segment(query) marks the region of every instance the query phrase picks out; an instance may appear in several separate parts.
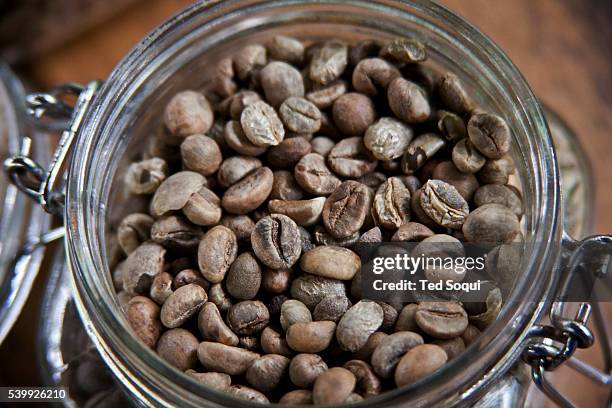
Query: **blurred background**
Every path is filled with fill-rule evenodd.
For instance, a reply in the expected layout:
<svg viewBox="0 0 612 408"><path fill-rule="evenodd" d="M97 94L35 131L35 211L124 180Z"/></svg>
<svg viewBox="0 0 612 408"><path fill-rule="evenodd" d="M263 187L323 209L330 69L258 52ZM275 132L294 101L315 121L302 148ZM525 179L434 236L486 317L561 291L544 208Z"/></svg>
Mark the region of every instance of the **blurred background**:
<svg viewBox="0 0 612 408"><path fill-rule="evenodd" d="M496 42L510 57L522 72L538 97L561 116L577 134L591 162L596 188L594 233L612 233L612 91L612 2L608 0L523 0L501 1L479 0L442 0L444 4L471 22ZM123 56L150 30L192 2L187 0L0 0L0 58L10 63L29 90L44 90L65 82L85 83L93 79L104 79ZM0 349L0 385L39 385L35 356L35 338L36 317L45 280L44 274L39 277L24 312ZM580 407L600 407L610 389L595 386L567 368L562 368L554 379ZM580 356L600 367L598 349L590 349ZM608 315L612 316L611 304L607 304Z"/></svg>

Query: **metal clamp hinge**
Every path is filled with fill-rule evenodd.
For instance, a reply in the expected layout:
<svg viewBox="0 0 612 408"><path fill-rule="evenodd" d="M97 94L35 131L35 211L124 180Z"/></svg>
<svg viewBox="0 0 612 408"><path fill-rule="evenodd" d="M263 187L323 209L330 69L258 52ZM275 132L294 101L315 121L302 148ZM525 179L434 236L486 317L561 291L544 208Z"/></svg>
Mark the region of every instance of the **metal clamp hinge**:
<svg viewBox="0 0 612 408"><path fill-rule="evenodd" d="M63 182L63 175L75 136L80 128L84 117L96 92L100 85L101 81L94 81L85 86L71 83L63 85L48 93L40 93L28 95L26 101L28 113L39 121L44 117L70 119L69 125L61 134L60 140L47 170L31 158L29 149L31 140L25 137L20 155L10 157L4 161L4 170L11 181L21 191L41 205L45 211L54 214L62 214L65 202L65 196ZM77 96L76 102L72 108L63 99L70 95Z"/></svg>

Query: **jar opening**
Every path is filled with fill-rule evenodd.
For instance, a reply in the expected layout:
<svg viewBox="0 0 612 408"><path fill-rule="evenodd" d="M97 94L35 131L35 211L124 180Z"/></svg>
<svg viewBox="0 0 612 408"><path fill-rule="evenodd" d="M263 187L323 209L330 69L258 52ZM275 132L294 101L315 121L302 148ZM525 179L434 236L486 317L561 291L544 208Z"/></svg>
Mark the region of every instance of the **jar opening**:
<svg viewBox="0 0 612 408"><path fill-rule="evenodd" d="M499 318L469 350L425 382L386 393L372 400L372 404L410 401L417 405L456 398L458 389L466 396L479 393L474 386L490 368L507 369L527 326L539 315L539 304L554 282L550 275L556 257L553 244L559 239L557 170L551 141L539 105L518 70L495 45L476 29L444 8L426 1L395 2L381 1L323 1L314 3L303 1L235 1L194 5L155 30L119 64L100 91L79 135L69 175L67 212L70 262L76 285L80 313L90 322L90 332L113 370L136 395L150 394L161 400L201 404L203 400L222 405L232 404L226 396L205 389L167 365L131 335L114 294L107 257L107 226L125 214L114 213L115 202L125 197L117 185L127 162L142 154L142 141L158 129L164 103L176 92L203 82L212 61L230 53L237 47L282 33L309 40L334 37L353 41L364 38L390 38L398 36L415 36L425 42L436 66L459 74L480 103L505 116L514 134L513 156L518 166L526 204L525 229L532 256L525 260L525 274ZM479 385L492 381L487 376ZM128 206L139 204L132 198Z"/></svg>

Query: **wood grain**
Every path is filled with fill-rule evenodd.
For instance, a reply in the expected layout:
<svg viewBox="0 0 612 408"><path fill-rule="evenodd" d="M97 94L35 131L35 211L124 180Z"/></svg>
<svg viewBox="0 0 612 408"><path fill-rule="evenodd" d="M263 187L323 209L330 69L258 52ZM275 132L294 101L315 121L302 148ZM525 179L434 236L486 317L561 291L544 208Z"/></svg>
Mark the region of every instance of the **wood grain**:
<svg viewBox="0 0 612 408"><path fill-rule="evenodd" d="M577 133L590 159L594 172L597 195L594 205L597 220L594 232L612 233L612 175L610 159L612 155L612 110L612 78L609 67L612 63L611 2L604 0L583 1L577 0L522 0L502 1L480 0L445 0L441 3L456 11L493 39L510 57L522 72L539 98L562 116ZM134 7L100 27L89 32L61 48L40 58L32 64L22 68L22 73L36 86L44 89L59 83L70 81L85 82L95 78L105 78L121 58L147 32L190 2L185 0L150 1ZM19 384L35 384L32 332L31 322L35 319L36 310L29 309L24 314L16 328L0 351L0 366L25 367L9 378L0 374L0 383ZM601 407L609 389L593 386L568 369L562 369L555 380L569 391L570 397L582 407ZM596 363L599 357L594 349L581 353L589 361ZM612 316L612 304L607 304L608 315ZM537 406L550 405L546 400L541 400Z"/></svg>

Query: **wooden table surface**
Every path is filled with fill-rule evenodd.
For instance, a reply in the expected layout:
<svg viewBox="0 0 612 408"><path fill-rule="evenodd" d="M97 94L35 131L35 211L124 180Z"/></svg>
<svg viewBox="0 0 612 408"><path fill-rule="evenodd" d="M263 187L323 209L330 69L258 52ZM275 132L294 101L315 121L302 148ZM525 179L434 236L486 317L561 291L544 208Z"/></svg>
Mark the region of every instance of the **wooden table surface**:
<svg viewBox="0 0 612 408"><path fill-rule="evenodd" d="M596 216L595 233L612 233L612 109L612 77L610 67L612 63L612 2L605 0L512 0L502 1L480 0L445 0L441 2L467 19L489 36L505 51L523 73L538 97L561 115L576 132L590 159L594 172L597 196L594 205ZM147 32L190 2L186 0L149 1L133 7L99 27L91 30L70 43L41 57L21 70L21 74L43 89L67 81L85 82L97 78L105 78L116 63ZM37 298L43 284L40 278L30 306L0 350L0 384L35 384L32 334ZM556 381L569 390L568 395L582 407L601 407L609 389L594 386L565 368L558 376ZM583 353L589 361L596 362L598 357L595 351ZM8 376L5 367L13 367L14 371ZM608 303L607 308L612 317L612 309Z"/></svg>

